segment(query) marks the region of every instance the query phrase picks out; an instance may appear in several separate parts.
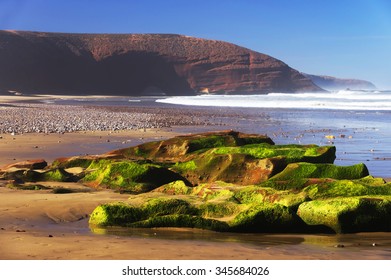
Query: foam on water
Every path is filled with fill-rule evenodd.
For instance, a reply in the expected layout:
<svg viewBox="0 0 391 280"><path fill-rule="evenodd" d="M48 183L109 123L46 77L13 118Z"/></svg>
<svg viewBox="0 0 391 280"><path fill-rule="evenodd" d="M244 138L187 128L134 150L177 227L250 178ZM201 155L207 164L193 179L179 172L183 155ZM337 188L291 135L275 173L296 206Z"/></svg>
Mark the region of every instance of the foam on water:
<svg viewBox="0 0 391 280"><path fill-rule="evenodd" d="M391 110L391 92L387 91L382 92L376 91L338 91L340 92L322 93L302 93L296 94L278 93L274 93L259 95L207 95L176 97L171 97L163 99L158 99L157 102L175 104L197 106L239 107L256 108L269 108L312 109L354 110L365 110L386 111Z"/></svg>

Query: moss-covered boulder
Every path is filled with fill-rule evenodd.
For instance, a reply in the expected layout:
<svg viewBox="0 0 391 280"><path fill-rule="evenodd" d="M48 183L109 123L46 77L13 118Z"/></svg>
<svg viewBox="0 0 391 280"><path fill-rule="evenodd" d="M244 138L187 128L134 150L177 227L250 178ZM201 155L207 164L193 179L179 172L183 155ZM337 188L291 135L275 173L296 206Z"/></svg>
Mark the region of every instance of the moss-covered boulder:
<svg viewBox="0 0 391 280"><path fill-rule="evenodd" d="M383 179L379 178L375 178L371 176L368 176L361 179L353 180L320 180L316 182L312 181L312 184L311 184L302 190L306 193L311 200L341 197L368 196L386 195L391 196L391 183L386 183Z"/></svg>
<svg viewBox="0 0 391 280"><path fill-rule="evenodd" d="M365 231L391 231L391 196L374 196L372 197L342 197L311 201L302 203L299 207L297 213L300 218L308 225L323 225L328 227L337 233L345 233Z"/></svg>
<svg viewBox="0 0 391 280"><path fill-rule="evenodd" d="M202 183L217 181L217 180L244 185L258 184L267 180L274 175L279 173L286 167L288 163L300 161L317 162L324 162L329 163L334 161L335 157L335 147L321 147L314 145L292 145L280 146L264 143L260 144L251 144L238 147L221 147L204 150L194 153L191 160L183 162L178 162L170 168L179 173L195 185Z"/></svg>
<svg viewBox="0 0 391 280"><path fill-rule="evenodd" d="M196 151L218 147L237 146L258 143L265 143L274 144L274 142L268 137L264 135L252 134L247 134L229 130L227 131L213 132L180 136L166 140L142 144L138 146L118 150L108 153L108 155L134 159L152 159L156 161L167 160L171 160L178 161L184 158L188 155Z"/></svg>
<svg viewBox="0 0 391 280"><path fill-rule="evenodd" d="M21 182L28 182L47 181L68 182L72 182L78 179L73 176L73 175L60 168L53 168L55 169L43 170L34 170L26 169L28 170L22 169L15 169L11 171L8 171L2 174L2 178L6 180L17 180Z"/></svg>
<svg viewBox="0 0 391 280"><path fill-rule="evenodd" d="M304 162L290 163L285 169L271 178L272 180L277 181L283 181L296 180L306 178L318 178L345 179L357 179L365 177L369 175L367 167L362 163L351 166L338 166L331 164L315 164Z"/></svg>
<svg viewBox="0 0 391 280"><path fill-rule="evenodd" d="M140 163L132 161L123 160L119 161L105 160L98 160L91 163L86 170L86 174L82 181L91 186L98 187L107 187L125 192L134 193L139 193L146 192L165 184L179 180L186 181L182 176L166 168L156 165L148 163Z"/></svg>
<svg viewBox="0 0 391 280"><path fill-rule="evenodd" d="M89 222L93 225L103 226L108 225L139 227L157 227L161 226L182 227L193 227L221 231L254 232L346 232L390 230L391 200L391 184L370 176L356 180L339 180L323 179L318 181L310 180L304 181L309 185L296 189L281 190L261 185L244 186L218 181L211 183L201 184L195 187L189 187L182 181L173 182L157 188L152 192L131 196L128 203L104 205L102 210L99 206Z"/></svg>
<svg viewBox="0 0 391 280"><path fill-rule="evenodd" d="M179 199L158 199L151 199L139 207L125 204L105 204L97 207L90 216L90 223L96 226L107 226L120 225L130 227L186 227L201 228L220 231L228 228L227 227L226 223L215 220L207 219L200 216L196 215L198 210L190 205L187 201Z"/></svg>
<svg viewBox="0 0 391 280"><path fill-rule="evenodd" d="M242 185L257 184L266 180L280 170L286 165L284 159L275 158L255 159L248 155L242 154L216 154L212 152L208 152L202 154L190 161L181 163L182 162L177 163L170 168L180 174L194 185L197 185L201 183L207 183L217 181L222 181L230 183L234 183Z"/></svg>

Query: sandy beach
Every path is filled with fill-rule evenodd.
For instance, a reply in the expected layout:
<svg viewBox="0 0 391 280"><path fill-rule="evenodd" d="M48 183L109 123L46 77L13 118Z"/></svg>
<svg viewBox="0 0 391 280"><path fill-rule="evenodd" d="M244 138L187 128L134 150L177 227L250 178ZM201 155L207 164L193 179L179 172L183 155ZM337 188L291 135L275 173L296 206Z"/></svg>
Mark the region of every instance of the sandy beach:
<svg viewBox="0 0 391 280"><path fill-rule="evenodd" d="M217 259L374 259L391 259L391 237L389 233L371 233L351 235L257 235L230 235L197 230L175 229L156 229L141 231L135 231L125 234L113 234L113 231L103 234L104 230L91 230L88 225L88 216L98 204L113 201L123 201L128 199L129 195L116 193L107 190L99 191L88 189L79 184L69 184L61 183L62 187L75 189L74 193L56 194L48 190L31 191L10 189L0 183L0 259L81 259ZM193 126L191 122L186 126L163 126L155 128L108 131L90 131L59 133L0 133L0 166L25 160L43 158L49 163L59 157L88 154L99 154L116 149L139 144L143 142L164 139L188 132L211 129L216 126ZM0 102L7 102L5 108L15 105L14 100L1 97ZM187 116L195 115L189 110ZM196 117L200 117L200 112L195 112ZM281 133L275 137L284 137Z"/></svg>

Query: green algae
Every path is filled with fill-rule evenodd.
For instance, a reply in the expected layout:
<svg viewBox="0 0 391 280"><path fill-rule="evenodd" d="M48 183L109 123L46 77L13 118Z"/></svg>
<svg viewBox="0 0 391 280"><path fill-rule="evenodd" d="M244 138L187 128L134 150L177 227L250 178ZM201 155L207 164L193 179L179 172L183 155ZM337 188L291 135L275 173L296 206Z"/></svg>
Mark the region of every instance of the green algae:
<svg viewBox="0 0 391 280"><path fill-rule="evenodd" d="M181 214L175 214L171 215L161 216L156 217L152 217L146 220L141 221L133 223L130 227L144 227L148 228L155 227L178 227L197 228L218 231L227 231L228 225L224 222L216 220L203 218L198 216L185 215Z"/></svg>
<svg viewBox="0 0 391 280"><path fill-rule="evenodd" d="M155 189L154 191L168 194L173 195L184 195L189 194L192 192L192 188L187 186L185 182L181 180L179 180L161 186L161 187Z"/></svg>
<svg viewBox="0 0 391 280"><path fill-rule="evenodd" d="M73 158L63 159L58 159L53 162L51 166L53 168L61 168L65 169L69 168L78 167L86 168L90 166L93 161L93 159L89 157L71 157Z"/></svg>
<svg viewBox="0 0 391 280"><path fill-rule="evenodd" d="M174 163L176 164L172 166L172 169L177 171L178 172L182 173L190 171L196 171L197 169L197 165L195 161L193 160L189 160L191 161L184 162L180 162Z"/></svg>
<svg viewBox="0 0 391 280"><path fill-rule="evenodd" d="M271 178L271 180L281 181L288 180L295 180L303 178L329 178L341 180L344 179L359 179L365 177L369 175L367 167L362 163L350 166L338 166L331 164L315 164L303 162L297 163L292 163L287 166L283 171L276 175Z"/></svg>
<svg viewBox="0 0 391 280"><path fill-rule="evenodd" d="M149 191L162 185L178 180L185 179L176 173L167 169L154 164L146 163L140 163L132 161L122 160L120 161L100 160L92 163L85 172L87 173L83 179L83 182L92 184L98 186L106 186L114 189L118 189L124 192L130 192L137 193Z"/></svg>
<svg viewBox="0 0 391 280"><path fill-rule="evenodd" d="M289 208L282 205L264 202L257 205L254 205L246 210L239 213L233 220L230 224L230 226L233 231L248 232L292 232L298 230L302 225L299 219L297 219L296 215L289 210Z"/></svg>
<svg viewBox="0 0 391 280"><path fill-rule="evenodd" d="M329 163L333 163L335 158L335 147L331 146L320 147L316 145L272 145L265 143L260 144L254 144L246 145L238 147L224 147L213 149L212 152L216 154L246 154L258 159L281 157L285 157L287 163L302 161L317 163L315 162Z"/></svg>
<svg viewBox="0 0 391 280"><path fill-rule="evenodd" d="M312 200L323 198L341 197L364 196L391 195L391 183L385 183L384 180L377 180L370 176L361 179L355 180L342 180L326 181L311 185L305 188L304 190L309 196Z"/></svg>
<svg viewBox="0 0 391 280"><path fill-rule="evenodd" d="M366 231L391 231L391 221L390 217L391 213L391 196L375 196L373 197L351 197L335 198L320 200L316 200L303 203L299 206L297 213L300 218L308 225L323 225L328 227L337 233L344 233Z"/></svg>
<svg viewBox="0 0 391 280"><path fill-rule="evenodd" d="M50 170L43 173L41 176L40 180L43 181L49 181L64 182L68 182L73 181L73 175L65 171L64 169L60 168L57 168Z"/></svg>

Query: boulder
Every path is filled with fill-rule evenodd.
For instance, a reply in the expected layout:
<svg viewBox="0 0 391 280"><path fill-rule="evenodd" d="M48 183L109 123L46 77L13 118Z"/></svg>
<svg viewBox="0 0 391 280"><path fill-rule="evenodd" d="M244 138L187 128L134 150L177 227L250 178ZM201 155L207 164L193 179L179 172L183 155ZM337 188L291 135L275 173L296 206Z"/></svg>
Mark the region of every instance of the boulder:
<svg viewBox="0 0 391 280"><path fill-rule="evenodd" d="M166 168L149 163L142 163L124 160L119 161L105 160L96 160L91 163L85 171L85 177L81 180L86 184L95 187L107 187L124 192L135 193L146 192L165 184L179 180L185 181L188 184L187 180L178 174Z"/></svg>
<svg viewBox="0 0 391 280"><path fill-rule="evenodd" d="M137 146L118 150L110 152L106 155L111 156L116 156L117 158L140 159L147 159L157 161L173 161L175 162L182 161L189 158L189 154L202 150L220 147L232 147L260 143L267 143L273 146L274 142L266 135L248 134L242 133L230 130L225 131L204 133L179 136L165 140L145 143Z"/></svg>
<svg viewBox="0 0 391 280"><path fill-rule="evenodd" d="M314 226L323 225L330 228L337 233L345 233L369 231L391 231L391 196L372 196L370 197L342 197L311 201L302 203L298 209L297 214L307 225Z"/></svg>
<svg viewBox="0 0 391 280"><path fill-rule="evenodd" d="M285 169L271 178L271 180L278 181L291 181L299 179L308 178L323 178L340 179L338 180L347 179L359 179L368 176L369 174L367 167L362 163L351 166L338 166L331 164L315 164L304 162L290 163Z"/></svg>
<svg viewBox="0 0 391 280"><path fill-rule="evenodd" d="M32 160L27 160L11 164L5 166L1 168L2 171L6 171L12 169L43 169L47 166L47 162L43 159L30 159Z"/></svg>

